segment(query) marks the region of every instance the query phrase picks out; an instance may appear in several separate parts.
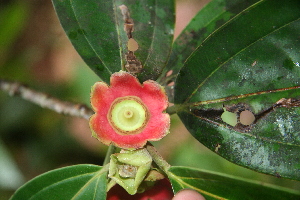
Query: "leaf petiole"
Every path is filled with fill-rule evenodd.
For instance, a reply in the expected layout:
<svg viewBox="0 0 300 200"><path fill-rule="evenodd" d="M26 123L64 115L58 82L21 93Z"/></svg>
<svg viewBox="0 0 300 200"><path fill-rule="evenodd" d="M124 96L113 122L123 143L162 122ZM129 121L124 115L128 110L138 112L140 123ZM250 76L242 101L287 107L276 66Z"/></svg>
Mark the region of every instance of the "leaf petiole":
<svg viewBox="0 0 300 200"><path fill-rule="evenodd" d="M170 164L166 162L163 158L158 152L152 144L148 142L146 146L147 151L148 151L151 156L153 160L163 172L167 174L167 172L171 166Z"/></svg>

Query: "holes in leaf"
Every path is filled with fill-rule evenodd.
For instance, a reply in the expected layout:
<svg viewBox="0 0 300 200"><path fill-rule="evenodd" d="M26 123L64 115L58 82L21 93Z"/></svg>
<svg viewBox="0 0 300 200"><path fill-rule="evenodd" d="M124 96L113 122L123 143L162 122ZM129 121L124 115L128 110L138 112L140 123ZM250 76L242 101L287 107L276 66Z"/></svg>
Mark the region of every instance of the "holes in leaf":
<svg viewBox="0 0 300 200"><path fill-rule="evenodd" d="M226 125L237 131L244 133L250 132L253 127L260 121L267 117L270 113L275 112L279 108L291 109L296 107L300 107L300 98L281 98L271 106L266 108L255 114L253 113L251 108L248 104L242 103L234 104L230 105L226 105L221 109L211 109L213 108L208 109L202 108L203 109L196 108L191 110L192 113L199 118L217 126L221 126Z"/></svg>
<svg viewBox="0 0 300 200"><path fill-rule="evenodd" d="M221 144L217 143L217 145L215 147L215 151L217 154L220 148L221 148Z"/></svg>
<svg viewBox="0 0 300 200"><path fill-rule="evenodd" d="M173 74L173 70L171 70L166 73L166 77L168 77L172 75Z"/></svg>
<svg viewBox="0 0 300 200"><path fill-rule="evenodd" d="M242 103L238 103L240 104L228 105L224 106L222 110L220 109L196 109L192 110L195 115L204 120L209 122L210 123L218 125L224 124L228 126L233 128L235 130L241 132L249 132L255 123L257 119L257 116L253 114L250 107L246 104Z"/></svg>
<svg viewBox="0 0 300 200"><path fill-rule="evenodd" d="M236 125L238 122L237 118L238 120L238 118L236 113L230 112L225 109L224 110L224 111L222 115L221 114L221 118L223 121L224 122L232 126L236 126Z"/></svg>
<svg viewBox="0 0 300 200"><path fill-rule="evenodd" d="M235 127L235 129L236 129L243 132L247 130L245 130L246 127L246 129L254 123L256 118L254 114L252 112L249 106L245 104L241 103L239 103L239 104L231 106L226 106L224 107L224 111L221 116L222 121L231 126Z"/></svg>
<svg viewBox="0 0 300 200"><path fill-rule="evenodd" d="M174 86L175 84L175 82L170 80L169 82L168 80L167 86Z"/></svg>
<svg viewBox="0 0 300 200"><path fill-rule="evenodd" d="M247 110L243 111L240 113L240 122L244 125L250 125L255 121L255 117L253 113L251 111Z"/></svg>
<svg viewBox="0 0 300 200"><path fill-rule="evenodd" d="M137 42L132 38L131 37L128 41L127 46L129 51L133 51L133 52L137 50L138 50L139 47Z"/></svg>

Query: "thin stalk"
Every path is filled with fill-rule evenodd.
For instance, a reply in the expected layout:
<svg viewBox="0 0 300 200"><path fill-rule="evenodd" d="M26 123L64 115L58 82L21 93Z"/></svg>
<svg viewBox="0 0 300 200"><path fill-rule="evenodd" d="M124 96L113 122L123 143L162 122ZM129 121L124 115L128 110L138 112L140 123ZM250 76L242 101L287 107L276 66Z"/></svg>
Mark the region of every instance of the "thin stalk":
<svg viewBox="0 0 300 200"><path fill-rule="evenodd" d="M115 153L116 149L117 148L113 145L110 145L107 151L103 165L105 165L109 163L110 161L110 156Z"/></svg>
<svg viewBox="0 0 300 200"><path fill-rule="evenodd" d="M81 117L85 119L89 120L90 116L94 114L94 111L86 105L82 104L74 103L66 101L63 101L57 98L51 96L45 93L39 92L32 89L21 83L17 82L0 79L0 90L7 92L9 95L14 96L18 96L24 99L40 106L44 108L47 108L52 110L58 113L72 116Z"/></svg>
<svg viewBox="0 0 300 200"><path fill-rule="evenodd" d="M169 115L175 114L179 111L184 109L185 108L189 106L187 105L175 105L168 107L166 111Z"/></svg>
<svg viewBox="0 0 300 200"><path fill-rule="evenodd" d="M158 152L153 145L148 142L146 146L147 151L148 151L152 158L154 162L158 165L161 170L162 170L167 174L169 169L171 166L170 164L166 162L163 158Z"/></svg>

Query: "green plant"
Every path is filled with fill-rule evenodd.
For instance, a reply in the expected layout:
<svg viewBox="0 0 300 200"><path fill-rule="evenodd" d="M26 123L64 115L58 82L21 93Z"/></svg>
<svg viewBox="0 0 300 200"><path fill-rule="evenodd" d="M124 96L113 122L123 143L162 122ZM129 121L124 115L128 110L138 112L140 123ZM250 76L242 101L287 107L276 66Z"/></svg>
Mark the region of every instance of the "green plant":
<svg viewBox="0 0 300 200"><path fill-rule="evenodd" d="M173 43L174 17L174 2L170 0L158 1L139 1L129 0L125 1L67 0L52 0L61 23L67 35L78 52L86 63L108 85L113 73L126 70L136 75L141 83L150 79L165 87L170 102L175 103L165 111L169 114L177 114L191 134L200 142L219 155L232 162L259 172L300 181L299 128L300 101L299 80L300 71L299 56L300 2L296 0L280 1L276 0L248 1L213 0L200 11ZM175 193L184 188L193 188L209 199L299 199L299 192L204 170L185 167L170 166L157 152L152 145L147 144L139 161L122 162L111 146L103 167L92 165L77 165L54 170L37 177L20 188L11 199L47 198L52 199L106 199L106 191L115 185L111 171L112 162L108 158L116 159L116 167L131 165L145 173L138 177L125 174L125 179L134 178L133 182L128 181L123 187L130 186L129 192L134 194L136 190L148 188L135 183L157 181L160 175L169 178ZM126 44L132 37L138 43L138 49ZM121 153L136 156L137 150L131 149ZM150 180L146 179L151 172L158 173Z"/></svg>

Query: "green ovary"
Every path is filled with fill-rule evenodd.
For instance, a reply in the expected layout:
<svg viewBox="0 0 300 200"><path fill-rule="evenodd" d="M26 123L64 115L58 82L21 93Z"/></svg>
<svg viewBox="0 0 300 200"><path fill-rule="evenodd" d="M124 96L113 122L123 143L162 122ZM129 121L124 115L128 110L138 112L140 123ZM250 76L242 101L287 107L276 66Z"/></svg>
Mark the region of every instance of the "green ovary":
<svg viewBox="0 0 300 200"><path fill-rule="evenodd" d="M111 111L111 119L115 126L119 129L123 131L134 131L144 126L144 125L146 121L146 111L144 107L141 104L134 100L123 100L123 101L116 103Z"/></svg>

